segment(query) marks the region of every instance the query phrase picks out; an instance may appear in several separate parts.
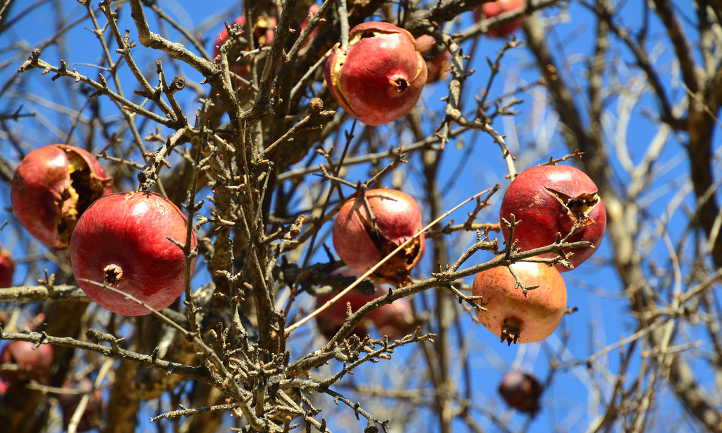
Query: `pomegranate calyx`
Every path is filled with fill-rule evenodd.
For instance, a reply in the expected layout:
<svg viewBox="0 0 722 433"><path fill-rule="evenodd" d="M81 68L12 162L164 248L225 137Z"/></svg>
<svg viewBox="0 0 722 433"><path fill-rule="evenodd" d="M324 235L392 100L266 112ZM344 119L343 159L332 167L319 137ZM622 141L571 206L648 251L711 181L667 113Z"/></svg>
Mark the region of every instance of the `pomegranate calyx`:
<svg viewBox="0 0 722 433"><path fill-rule="evenodd" d="M512 343L517 344L521 333L522 321L515 317L510 317L505 319L501 331L500 335L500 339L501 343L506 342L509 347Z"/></svg>
<svg viewBox="0 0 722 433"><path fill-rule="evenodd" d="M111 286L116 286L120 281L123 277L123 270L119 265L115 264L110 264L103 268L104 278L104 283Z"/></svg>

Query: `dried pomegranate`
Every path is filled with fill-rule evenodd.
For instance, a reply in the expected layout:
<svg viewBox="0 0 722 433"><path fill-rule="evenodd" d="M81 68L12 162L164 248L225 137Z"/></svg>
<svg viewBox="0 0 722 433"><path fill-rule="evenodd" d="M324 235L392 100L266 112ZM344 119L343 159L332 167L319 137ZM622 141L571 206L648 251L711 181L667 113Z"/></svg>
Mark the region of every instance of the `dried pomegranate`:
<svg viewBox="0 0 722 433"><path fill-rule="evenodd" d="M92 202L103 195L112 191L111 182L95 157L81 148L62 144L55 144L36 149L26 155L17 168L11 187L12 211L24 227L35 237L47 246L61 249L67 247L72 232L79 217Z"/></svg>
<svg viewBox="0 0 722 433"><path fill-rule="evenodd" d="M422 228L421 219L421 211L416 201L405 192L382 188L370 190L365 193L366 200L375 220L370 218L363 198L353 197L343 204L336 218L333 228L333 243L336 251L348 266L360 273L365 272ZM424 249L424 234L415 239L378 269L371 277L377 281L390 282L398 285L405 284L410 281L409 272L421 259Z"/></svg>
<svg viewBox="0 0 722 433"><path fill-rule="evenodd" d="M474 11L474 17L477 22L485 18L492 18L504 13L524 8L525 4L524 0L498 0L496 1L486 2ZM487 36L498 38L505 38L523 25L523 18L517 18L510 21L492 26L486 33Z"/></svg>
<svg viewBox="0 0 722 433"><path fill-rule="evenodd" d="M326 63L325 76L326 84L337 103L353 117L369 125L382 125L407 114L417 102L427 78L426 63L416 48L414 39L408 31L386 22L367 22L356 26L350 31L348 51L344 52L341 47L336 47Z"/></svg>
<svg viewBox="0 0 722 433"><path fill-rule="evenodd" d="M71 240L70 250L73 271L79 285L88 296L105 308L115 313L128 316L148 315L151 311L132 300L98 285L104 284L131 295L156 310L167 307L179 297L185 288L185 256L181 248L168 239L173 239L182 245L186 243L187 223L185 216L172 202L154 193L133 192L108 195L96 201L83 215L77 225ZM196 236L192 233L191 246L195 248Z"/></svg>
<svg viewBox="0 0 722 433"><path fill-rule="evenodd" d="M10 252L4 249L0 250L0 288L4 288L11 287L12 285L15 268L15 263L12 258Z"/></svg>
<svg viewBox="0 0 722 433"><path fill-rule="evenodd" d="M514 240L522 251L543 247L554 242L558 235L565 236L574 230L573 234L566 240L570 242L583 241L590 241L595 246L568 250L572 254L568 260L574 268L594 254L602 239L606 224L606 213L596 185L583 171L567 165L545 165L532 167L520 173L508 187L501 204L500 217L509 220L512 214L519 223L514 229ZM508 229L502 224L505 240L510 242ZM569 269L561 265L557 265L557 269L563 272ZM544 257L553 257L556 253L549 253Z"/></svg>
<svg viewBox="0 0 722 433"><path fill-rule="evenodd" d="M498 392L509 406L521 412L534 416L540 409L539 401L543 391L543 387L535 377L531 374L519 371L509 371L502 379L498 387Z"/></svg>
<svg viewBox="0 0 722 433"><path fill-rule="evenodd" d="M478 273L473 282L473 295L482 297L479 304L487 309L478 313L478 319L484 326L509 344L533 342L545 339L557 328L565 312L567 296L565 283L559 272L553 267L543 263L525 262L516 262L510 266L513 275L506 266L499 266ZM522 287L517 286L515 275Z"/></svg>

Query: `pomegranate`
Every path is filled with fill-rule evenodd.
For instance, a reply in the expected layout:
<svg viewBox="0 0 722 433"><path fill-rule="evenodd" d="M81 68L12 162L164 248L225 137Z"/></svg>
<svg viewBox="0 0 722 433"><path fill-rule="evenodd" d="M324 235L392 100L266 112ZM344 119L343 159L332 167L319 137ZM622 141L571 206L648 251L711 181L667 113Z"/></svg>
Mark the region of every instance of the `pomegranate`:
<svg viewBox="0 0 722 433"><path fill-rule="evenodd" d="M313 16L317 15L321 8L321 6L317 4L313 4L309 7L307 15L304 19L300 26L301 33L308 25L310 20ZM317 36L320 30L320 22L311 32L303 43L303 47L300 51L300 55L304 55L306 51L312 42Z"/></svg>
<svg viewBox="0 0 722 433"><path fill-rule="evenodd" d="M72 232L79 217L93 201L105 194L112 192L111 181L95 157L83 149L65 144L55 144L36 149L26 155L18 166L11 184L11 196L13 212L20 222L31 234L48 247L62 249L67 247Z"/></svg>
<svg viewBox="0 0 722 433"><path fill-rule="evenodd" d="M540 409L539 401L543 391L543 387L535 377L531 374L519 371L509 371L502 379L498 387L498 392L509 406L521 412L534 416Z"/></svg>
<svg viewBox="0 0 722 433"><path fill-rule="evenodd" d="M353 334L361 338L368 336L368 325L373 324L381 336L386 335L391 338L399 338L413 331L415 324L410 302L407 298L401 298L390 304L382 305L365 316L364 320L355 327ZM377 287L375 293L368 295L353 290L345 295L316 317L316 322L320 332L329 340L341 327L347 318L347 305L350 304L353 313L370 301L386 294L384 290ZM361 274L345 265L332 273L357 278ZM334 297L338 293L334 293L316 297L316 309Z"/></svg>
<svg viewBox="0 0 722 433"><path fill-rule="evenodd" d="M514 276L506 266L499 266L478 273L473 282L472 290L474 295L483 297L478 302L487 309L478 313L478 318L482 325L508 343L523 343L540 341L549 336L558 326L565 312L567 295L565 283L559 272L553 267L543 263L525 262L516 262L510 266ZM523 288L516 286L515 274Z"/></svg>
<svg viewBox="0 0 722 433"><path fill-rule="evenodd" d="M66 381L63 387L64 389L76 391L72 393L64 393L58 394L58 401L62 411L63 417L63 424L66 429L84 394L92 393L89 398L84 411L77 428L78 433L98 428L101 426L101 419L103 408L102 396L99 389L93 390L93 385L91 381L85 378L78 381L72 380Z"/></svg>
<svg viewBox="0 0 722 433"><path fill-rule="evenodd" d="M13 260L9 251L2 249L0 252L0 288L6 288L12 286L13 277L15 269L15 264Z"/></svg>
<svg viewBox="0 0 722 433"><path fill-rule="evenodd" d="M430 84L444 79L449 74L451 54L447 49L439 52L438 48L435 48L436 42L432 35L422 35L416 39L416 46L418 51L422 54L426 61L427 71L427 79L426 84Z"/></svg>
<svg viewBox="0 0 722 433"><path fill-rule="evenodd" d="M2 372L2 379L8 383L33 379L42 381L49 375L53 362L53 347L48 344L42 344L35 348L35 343L27 341L12 341L4 347L0 355L0 363L5 364L14 364L18 366L18 371L8 371Z"/></svg>
<svg viewBox="0 0 722 433"><path fill-rule="evenodd" d="M271 46L275 36L276 19L271 17L260 16L253 28L254 47ZM243 78L249 77L253 61L252 59L235 60L239 57L242 48L236 44L227 52L230 70ZM213 47L213 55L219 63L220 46L229 39L229 34L225 25L216 38ZM243 32L246 20L244 16L240 16L235 19L233 24ZM233 80L234 87L239 88L242 84L239 80Z"/></svg>
<svg viewBox="0 0 722 433"><path fill-rule="evenodd" d="M421 211L416 201L406 193L396 190L381 188L366 191L365 196L376 223L369 217L363 198L352 197L341 206L332 230L335 250L349 267L360 273L365 272L422 228ZM410 282L409 272L421 259L424 249L424 235L422 234L380 267L372 276L373 280L401 285Z"/></svg>
<svg viewBox="0 0 722 433"><path fill-rule="evenodd" d="M353 117L369 125L382 125L407 114L416 103L427 78L426 62L416 48L414 39L408 31L386 22L368 22L357 25L350 30L348 51L344 52L341 47L336 47L326 63L325 76L326 84L337 103Z"/></svg>
<svg viewBox="0 0 722 433"><path fill-rule="evenodd" d="M569 261L574 268L594 254L602 239L606 223L606 213L596 185L583 171L567 165L545 165L532 167L520 173L510 184L502 200L500 217L509 220L512 213L520 223L514 228L513 237L521 251L542 247L553 243L558 235L565 236L573 230L573 234L566 240L570 242L589 241L595 246L567 250L571 254ZM504 227L503 233L506 241L510 242L508 228ZM556 268L562 272L569 269L559 263ZM554 257L556 253L547 253L545 257Z"/></svg>
<svg viewBox="0 0 722 433"><path fill-rule="evenodd" d="M496 1L486 2L474 11L474 17L477 22L485 18L492 18L504 13L525 8L525 0L498 0ZM516 18L516 19L503 23L492 26L485 35L496 38L505 38L523 25L523 18Z"/></svg>
<svg viewBox="0 0 722 433"><path fill-rule="evenodd" d="M186 243L187 221L182 212L170 201L154 193L132 192L107 195L95 202L82 216L71 239L70 250L73 271L79 285L88 296L105 308L115 313L128 316L148 315L151 310L120 294L106 289L97 283L105 284L130 295L157 310L167 307L179 297L185 288L185 256L181 248L168 239L173 239L182 245ZM191 246L195 248L196 236L192 233Z"/></svg>

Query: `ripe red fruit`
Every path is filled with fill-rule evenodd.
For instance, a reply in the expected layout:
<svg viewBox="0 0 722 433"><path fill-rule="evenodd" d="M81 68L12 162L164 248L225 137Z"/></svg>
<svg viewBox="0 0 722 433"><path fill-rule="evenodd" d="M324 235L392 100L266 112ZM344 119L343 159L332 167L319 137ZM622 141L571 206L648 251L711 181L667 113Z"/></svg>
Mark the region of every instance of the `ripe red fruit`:
<svg viewBox="0 0 722 433"><path fill-rule="evenodd" d="M133 296L156 310L167 307L179 297L185 288L185 257L181 248L167 238L173 239L182 245L186 243L187 223L185 216L172 202L154 193L132 192L108 195L96 201L83 215L76 227L71 240L70 250L73 272L79 285L88 296L105 308L115 313L128 316L149 315L150 310L125 297L86 280L105 284ZM191 248L196 246L196 235L192 233Z"/></svg>
<svg viewBox="0 0 722 433"><path fill-rule="evenodd" d="M399 338L414 331L415 324L410 302L407 298L401 298L390 304L383 305L368 313L362 321L353 329L353 334L361 338L365 337L368 333L368 325L373 324L381 336L386 335L391 338ZM373 295L366 295L358 291L353 290L345 295L317 316L316 321L318 329L326 339L330 339L340 329L347 317L347 306L350 302L352 312L356 311L370 301L386 294L385 290L378 288ZM338 292L316 297L316 308L320 307L335 296ZM347 267L342 267L333 273L353 277L361 275Z"/></svg>
<svg viewBox="0 0 722 433"><path fill-rule="evenodd" d="M596 185L584 172L568 165L546 165L532 167L520 173L509 185L501 204L500 217L510 221L512 213L520 223L514 228L513 239L522 251L543 247L554 242L559 234L564 238L577 225L573 234L566 240L570 242L589 241L595 246L568 250L572 254L569 261L575 268L594 254L602 239L606 224L606 213ZM504 237L509 243L509 230L502 223ZM570 269L558 264L557 269L562 272ZM556 253L547 253L544 257L554 257Z"/></svg>
<svg viewBox="0 0 722 433"><path fill-rule="evenodd" d="M41 242L47 246L61 249L67 247L73 229L79 217L93 201L105 194L112 192L111 181L95 157L83 149L63 144L55 144L36 149L26 155L17 168L11 187L12 211L24 227Z"/></svg>
<svg viewBox="0 0 722 433"><path fill-rule="evenodd" d="M534 416L540 410L539 400L543 391L543 387L535 377L531 374L519 371L509 371L502 379L498 387L498 392L509 406L521 412Z"/></svg>
<svg viewBox="0 0 722 433"><path fill-rule="evenodd" d="M271 45L275 36L276 19L272 17L267 17L263 16L258 18L253 28L254 45L256 48ZM253 59L246 59L236 62L241 50L240 46L233 46L227 53L230 69L233 72L246 79L250 73ZM216 38L213 47L213 55L216 61L220 62L220 46L229 39L229 34L225 25ZM233 24L237 25L243 32L246 20L244 16L240 16L235 19ZM238 80L233 80L234 87L239 87L242 83Z"/></svg>
<svg viewBox="0 0 722 433"><path fill-rule="evenodd" d="M2 379L8 382L22 381L31 379L42 380L48 376L53 363L53 347L48 344L42 344L35 348L35 343L27 341L12 341L4 347L0 356L0 363L5 364L14 364L18 366L18 371L6 371L2 373Z"/></svg>
<svg viewBox="0 0 722 433"><path fill-rule="evenodd" d="M487 309L477 314L478 319L484 326L509 344L533 342L545 339L557 328L565 312L567 296L565 283L559 272L553 267L546 264L530 262L516 262L510 266L514 276L506 266L499 266L477 273L473 283L473 295L483 297L478 303ZM515 275L526 290L516 285Z"/></svg>
<svg viewBox="0 0 722 433"><path fill-rule="evenodd" d="M6 288L12 286L13 277L15 269L15 264L11 256L10 252L4 249L0 249L0 288Z"/></svg>
<svg viewBox="0 0 722 433"><path fill-rule="evenodd" d="M450 62L451 54L447 49L440 52L435 48L436 42L432 35L422 35L416 39L416 45L417 49L423 56L426 62L427 70L427 80L426 84L430 84L444 79L448 75L450 68Z"/></svg>
<svg viewBox="0 0 722 433"><path fill-rule="evenodd" d="M381 188L366 191L365 196L375 220L375 227L369 216L363 199L354 197L345 202L339 211L333 227L333 243L336 251L344 262L351 268L360 273L365 272L402 243L422 229L421 211L416 201L406 193L396 190ZM422 234L380 267L371 277L379 281L390 282L399 285L409 282L409 272L421 259L424 249L424 235Z"/></svg>
<svg viewBox="0 0 722 433"><path fill-rule="evenodd" d="M92 430L101 426L101 419L103 408L102 396L99 389L93 390L93 385L91 381L87 379L82 379L79 381L67 381L62 388L76 392L70 393L62 393L58 394L58 401L62 410L63 420L63 426L67 427L79 404L84 394L92 393L89 398L82 416L78 425L76 431L80 432Z"/></svg>
<svg viewBox="0 0 722 433"><path fill-rule="evenodd" d="M304 19L300 26L300 31L303 32L308 25L310 20L313 16L317 15L321 8L321 6L317 4L313 4L309 7L307 15ZM302 47L300 51L299 50L300 55L304 55L306 50L317 36L320 30L321 23L318 23L308 36L304 42Z"/></svg>
<svg viewBox="0 0 722 433"><path fill-rule="evenodd" d="M416 103L427 79L426 63L416 48L414 38L408 31L386 22L368 22L357 25L350 31L348 51L344 53L341 47L336 47L326 63L325 76L326 84L337 103L353 117L369 125L382 125L407 114Z"/></svg>
<svg viewBox="0 0 722 433"><path fill-rule="evenodd" d="M485 3L474 11L474 17L477 22L485 18L492 18L501 14L524 8L525 4L524 0L498 0ZM487 31L486 35L490 37L501 38L505 38L523 25L523 18L518 18L504 23L498 24L492 27Z"/></svg>

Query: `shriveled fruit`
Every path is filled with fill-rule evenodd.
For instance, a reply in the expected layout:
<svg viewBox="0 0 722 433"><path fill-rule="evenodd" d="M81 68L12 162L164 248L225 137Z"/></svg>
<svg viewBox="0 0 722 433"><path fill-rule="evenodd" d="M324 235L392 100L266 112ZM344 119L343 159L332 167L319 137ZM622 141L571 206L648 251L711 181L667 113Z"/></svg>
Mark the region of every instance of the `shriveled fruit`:
<svg viewBox="0 0 722 433"><path fill-rule="evenodd" d="M4 288L11 287L12 285L15 268L15 263L11 256L10 252L4 249L0 250L0 288Z"/></svg>
<svg viewBox="0 0 722 433"><path fill-rule="evenodd" d="M270 46L275 37L276 18L272 17L261 16L256 21L253 27L253 33L254 47ZM233 44L227 52L227 56L230 70L236 74L247 79L250 73L253 61L252 59L237 59L243 49L250 49L250 45L244 48L239 44ZM220 62L220 48L229 38L228 28L224 27L216 38L213 47L213 55L216 61ZM242 32L245 28L246 20L244 16L238 16L232 25ZM238 88L242 85L241 80L232 80L234 87Z"/></svg>
<svg viewBox="0 0 722 433"><path fill-rule="evenodd" d="M586 241L591 242L594 246L567 250L571 255L568 260L572 266L576 267L593 255L602 240L606 224L606 213L596 185L583 171L567 165L546 165L532 167L521 172L509 185L501 204L500 217L510 221L512 213L519 224L513 229L513 239L521 251L542 247L553 243L558 236L566 237L573 229L573 234L567 238L567 242ZM509 230L502 224L504 238L510 243ZM556 268L562 272L570 269L559 264ZM544 257L553 257L556 253L548 253Z"/></svg>
<svg viewBox="0 0 722 433"><path fill-rule="evenodd" d="M498 387L498 392L509 406L521 412L534 416L540 410L540 398L543 392L543 387L535 377L528 373L514 370L507 373L502 379Z"/></svg>
<svg viewBox="0 0 722 433"><path fill-rule="evenodd" d="M426 63L416 48L414 39L408 31L386 22L368 22L357 25L350 31L348 49L345 53L341 47L336 47L326 63L325 76L326 84L337 103L353 117L369 125L382 125L407 114L416 103L427 80L427 72Z"/></svg>
<svg viewBox="0 0 722 433"><path fill-rule="evenodd" d="M427 85L444 79L448 75L450 68L450 63L451 55L449 51L444 49L440 51L436 44L435 39L430 35L423 35L415 39L417 49L425 59L427 68Z"/></svg>
<svg viewBox="0 0 722 433"><path fill-rule="evenodd" d="M67 247L70 237L78 219L93 201L105 194L112 192L111 181L95 157L83 149L65 144L55 144L36 149L26 155L17 168L11 186L12 211L24 227L41 242L47 246L60 249Z"/></svg>
<svg viewBox="0 0 722 433"><path fill-rule="evenodd" d="M167 307L179 297L186 287L184 251L169 238L185 246L187 230L187 221L184 215L172 202L154 193L132 192L108 195L96 201L82 216L71 239L70 251L73 271L79 285L88 296L105 308L115 313L128 316L148 315L150 310L136 302L101 285L106 285L136 298L155 310ZM196 246L195 234L191 234L191 248Z"/></svg>
<svg viewBox="0 0 722 433"><path fill-rule="evenodd" d="M486 18L492 18L502 14L524 8L525 4L524 0L498 0L485 3L475 10L474 15L476 22ZM523 18L517 18L510 21L498 24L493 26L487 31L486 35L491 37L500 38L505 38L523 25Z"/></svg>
<svg viewBox="0 0 722 433"><path fill-rule="evenodd" d="M365 272L422 228L421 211L416 201L406 193L396 190L381 188L366 191L365 196L374 219L368 213L363 197L352 197L342 206L336 218L333 228L333 243L336 251L348 266L360 273ZM375 280L402 285L410 281L409 272L421 259L424 249L424 234L412 241L377 270L372 276Z"/></svg>
<svg viewBox="0 0 722 433"><path fill-rule="evenodd" d="M53 355L54 351L52 346L48 344L41 344L36 348L35 343L27 341L12 341L4 347L0 356L0 363L5 364L14 364L18 367L16 371L8 371L2 372L1 378L9 383L33 379L41 381L45 381L53 364Z"/></svg>
<svg viewBox="0 0 722 433"><path fill-rule="evenodd" d="M567 296L565 283L559 272L553 267L543 263L527 262L516 262L508 267L499 266L477 273L473 283L473 295L483 297L477 302L487 310L479 312L477 316L482 325L509 344L533 342L545 339L557 328L565 312Z"/></svg>

